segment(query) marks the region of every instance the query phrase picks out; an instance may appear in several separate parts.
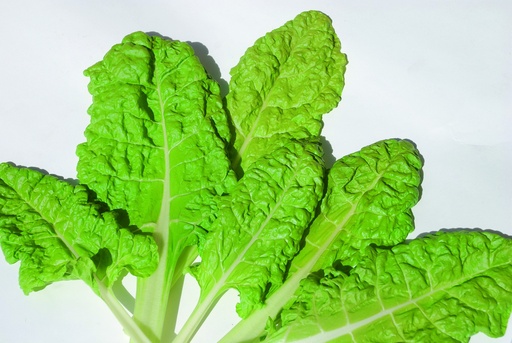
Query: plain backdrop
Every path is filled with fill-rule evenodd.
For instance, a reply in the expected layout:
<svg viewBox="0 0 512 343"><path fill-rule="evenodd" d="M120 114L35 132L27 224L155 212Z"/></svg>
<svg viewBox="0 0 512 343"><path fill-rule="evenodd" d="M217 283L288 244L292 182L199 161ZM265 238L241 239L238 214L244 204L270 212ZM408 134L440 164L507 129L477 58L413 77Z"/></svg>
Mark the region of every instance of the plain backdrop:
<svg viewBox="0 0 512 343"><path fill-rule="evenodd" d="M253 1L170 1L110 1L2 0L0 4L0 161L11 161L23 166L34 166L67 178L75 178L75 146L84 140L83 132L88 122L87 108L91 101L82 71L103 57L109 48L133 31L155 32L179 40L191 42L213 76L225 83L229 80L229 70L256 39L306 10L317 8L330 16L349 60L343 99L338 108L325 117L324 136L336 159L384 138L407 138L416 143L425 161L422 199L414 210L417 229L412 236L445 228L476 228L497 230L512 235L512 83L512 2L508 1ZM70 342L125 343L129 340L105 305L81 282L59 283L26 297L17 286L17 265L10 266L0 258L0 343L41 343ZM237 321L232 307L238 295L230 291L194 342L214 342ZM186 315L198 295L193 280L187 279L187 294L183 300L182 314ZM491 339L479 334L471 342L512 342L512 331L510 327L505 338Z"/></svg>

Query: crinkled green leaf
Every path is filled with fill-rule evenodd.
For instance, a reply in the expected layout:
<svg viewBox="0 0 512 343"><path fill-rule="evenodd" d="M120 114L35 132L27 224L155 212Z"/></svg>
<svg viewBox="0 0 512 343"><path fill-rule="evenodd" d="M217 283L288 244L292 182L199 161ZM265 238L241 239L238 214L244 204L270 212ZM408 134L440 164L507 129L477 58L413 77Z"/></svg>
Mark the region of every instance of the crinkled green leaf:
<svg viewBox="0 0 512 343"><path fill-rule="evenodd" d="M137 32L126 37L121 44L115 45L105 56L103 60L86 70L85 74L90 77L89 90L94 98L89 111L92 120L85 133L88 142L79 145L77 152L79 160L77 169L80 181L91 187L101 199L114 208L127 209L132 223L146 230L154 230L160 222L170 220L163 213L170 215L174 225L172 231L185 231L201 220L199 212L190 213L186 208L188 202L202 192L211 193L221 192L229 169L223 140L229 140L229 129L219 93L219 86L209 78L190 46L183 42L167 40Z"/></svg>
<svg viewBox="0 0 512 343"><path fill-rule="evenodd" d="M384 245L393 245L402 241L413 229L413 219L410 208L417 203L419 192L421 160L416 148L409 142L401 140L385 140L366 147L360 151L342 158L335 163L329 172L327 183L326 193L321 203L320 212L309 228L304 246L297 256L292 260L286 282L279 288L271 289L262 309L254 312L245 320L239 323L225 338L224 343L239 339L249 341L256 338L264 331L266 319L275 317L282 308L292 297L299 286L301 280L305 278L312 272L332 266L338 260L347 265L356 264L366 246L371 244Z"/></svg>
<svg viewBox="0 0 512 343"><path fill-rule="evenodd" d="M237 307L238 312L243 318L256 307L261 306L267 289L281 284L289 261L297 252L304 231L311 220L323 189L323 165L320 161L321 150L318 142L304 141L290 141L288 144L261 158L248 169L229 196L223 198L218 216L212 225L212 229L200 246L201 262L191 270L201 287L200 299L193 315L178 337L178 341L186 341L185 335L192 335L201 317L206 315L213 304L230 288L238 289L240 296L240 303Z"/></svg>
<svg viewBox="0 0 512 343"><path fill-rule="evenodd" d="M193 271L201 287L201 296L191 317L178 337L178 341L185 341L190 338L214 302L229 288L235 288L241 293L237 311L243 318L263 304L266 295L276 289L282 282L291 259L298 251L300 241L315 212L322 190L318 183L324 177L318 161L318 142L322 125L322 115L337 107L343 86L346 57L340 51L341 46L328 17L320 12L310 11L301 14L280 28L269 33L257 41L253 47L249 48L231 73L230 89L226 101L235 129L232 166L241 177L238 185L226 200L227 204L219 210L218 217L200 248L202 261ZM316 152L310 156L310 152L297 150L297 141L313 142ZM299 192L294 185L298 184L315 185L313 193L310 186ZM267 168L283 170L269 176ZM288 162L281 162L283 152L287 155ZM274 177L281 174L286 176L278 181ZM307 162L314 155L314 163ZM309 180L300 174L308 175Z"/></svg>
<svg viewBox="0 0 512 343"><path fill-rule="evenodd" d="M402 242L415 227L411 208L418 202L421 177L420 170L422 166L421 157L413 144L405 140L384 140L366 147L337 161L329 172L326 193L321 205L320 215L314 221L307 236L305 247L293 262L291 268L291 273L305 267L311 271L330 267L337 259L348 265L357 263L358 257L362 250L369 245L390 246Z"/></svg>
<svg viewBox="0 0 512 343"><path fill-rule="evenodd" d="M0 243L6 259L10 263L21 261L19 279L21 287L25 293L39 290L56 281L72 279L82 279L98 293L98 281L109 288L126 270L137 276L146 277L155 270L158 260L157 248L153 238L145 234L135 234L128 230L119 226L115 213L102 211L98 203L90 203L90 195L86 187L81 185L73 186L50 175L45 175L32 169L16 167L3 162L0 166Z"/></svg>
<svg viewBox="0 0 512 343"><path fill-rule="evenodd" d="M149 327L146 333L156 339L160 336L171 287L182 276L188 260L194 256L189 247L197 242L197 233L208 227L213 218L216 207L215 197L223 193L236 181L225 151L225 144L230 138L230 130L221 100L219 86L208 76L189 44L148 36L140 31L126 37L106 54L103 60L86 70L85 74L90 77L89 89L94 99L89 111L91 121L85 132L87 141L78 147L78 178L93 189L111 208L120 208L128 211L130 222L143 230L152 232L159 246L161 262L156 272L149 278L138 282L135 317Z"/></svg>
<svg viewBox="0 0 512 343"><path fill-rule="evenodd" d="M322 125L322 115L332 110L339 102L344 84L344 73L347 62L345 55L340 52L341 45L328 17L323 12L309 11L300 14L294 19L256 41L254 45L248 49L238 64L231 70L230 91L227 97L227 106L235 127L234 158L233 165L235 169L248 167L251 163L280 145L281 135L290 136L297 139L319 136Z"/></svg>
<svg viewBox="0 0 512 343"><path fill-rule="evenodd" d="M492 337L503 336L512 307L512 240L493 233L474 231L454 232L443 232L396 246L389 250L376 248L351 271L349 275L329 276L319 279L309 278L302 283L296 302L282 313L282 329L271 336L266 342L336 342L343 343L384 342L388 343L399 342L467 342L472 335L482 332Z"/></svg>
<svg viewBox="0 0 512 343"><path fill-rule="evenodd" d="M304 231L311 219L322 192L323 179L323 170L319 155L319 148L316 143L304 142L293 142L276 150L272 155L265 156L249 169L230 196L225 198L217 219L212 226L213 230L200 247L201 263L194 270L194 274L198 280L204 294L209 294L213 288L221 288L216 292L222 292L232 287L240 291L242 307L246 300L253 306L262 302L264 293L269 285L278 285L282 283L288 262L297 252ZM239 311L242 315L248 312L239 306Z"/></svg>

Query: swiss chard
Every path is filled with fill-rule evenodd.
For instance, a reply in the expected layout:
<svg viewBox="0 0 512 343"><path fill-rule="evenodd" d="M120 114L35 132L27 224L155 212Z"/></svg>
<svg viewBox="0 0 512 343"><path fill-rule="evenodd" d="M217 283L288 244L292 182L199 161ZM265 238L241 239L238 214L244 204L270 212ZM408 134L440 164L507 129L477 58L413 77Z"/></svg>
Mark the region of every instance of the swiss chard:
<svg viewBox="0 0 512 343"><path fill-rule="evenodd" d="M190 342L206 317L228 289L236 289L241 297L236 309L242 320L220 341L225 342L465 342L478 331L496 337L503 334L512 306L512 241L501 234L467 230L440 233L405 241L414 226L411 209L419 200L422 160L414 144L406 140L393 139L377 142L337 161L326 171L320 139L322 116L338 105L344 84L344 73L347 62L328 16L311 10L262 37L244 55L231 73L230 92L222 100L218 84L208 76L189 44L135 32L107 52L104 59L86 70L93 102L89 110L91 121L85 132L86 142L77 146L79 183L74 184L37 171L7 163L0 164L0 243L8 263L20 262L20 285L25 293L39 290L58 280L82 279L106 302L134 342ZM181 293L181 278L190 271L202 289L196 307L180 329L174 319L180 304L170 302L173 293ZM128 271L138 278L134 312L129 312L113 290L113 283L122 279Z"/></svg>
<svg viewBox="0 0 512 343"><path fill-rule="evenodd" d="M189 45L181 42L165 40L137 32L128 36L108 52L102 61L87 69L85 73L91 78L89 89L93 97L93 105L88 109L92 120L85 133L88 142L78 145L79 162L77 168L79 181L86 184L111 208L121 208L128 212L131 223L146 232L152 232L160 252L160 262L155 272L148 278L139 278L134 317L147 331L152 340L160 340L167 309L165 305L174 283L184 274L184 270L195 257L193 246L197 240L198 231L202 231L212 215L213 197L224 192L226 187L235 182L225 151L225 141L230 138L218 85L210 79Z"/></svg>
<svg viewBox="0 0 512 343"><path fill-rule="evenodd" d="M312 275L302 283L294 302L283 310L279 330L268 337L267 342L356 342L467 342L472 335L481 331L492 337L503 336L508 317L502 314L511 312L510 294L512 290L512 267L509 260L512 255L512 240L485 232L458 231L454 232L441 232L395 246L390 249L369 247L369 257L361 260L349 275L337 272L321 276Z"/></svg>

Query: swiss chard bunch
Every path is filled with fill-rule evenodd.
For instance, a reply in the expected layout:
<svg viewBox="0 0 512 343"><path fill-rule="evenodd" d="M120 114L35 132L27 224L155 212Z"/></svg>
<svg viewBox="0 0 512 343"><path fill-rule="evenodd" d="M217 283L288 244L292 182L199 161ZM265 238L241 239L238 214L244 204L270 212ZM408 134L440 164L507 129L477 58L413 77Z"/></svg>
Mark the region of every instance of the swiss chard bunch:
<svg viewBox="0 0 512 343"><path fill-rule="evenodd" d="M405 242L414 227L412 209L420 195L422 160L414 145L406 140L391 139L375 143L336 161L328 171L324 165L321 141L322 116L336 107L341 97L347 61L327 15L310 10L256 41L232 70L228 96L222 99L218 83L211 79L188 44L135 32L113 47L101 61L86 70L93 102L89 110L91 121L85 132L86 142L78 146L78 183L70 183L35 170L4 163L0 165L0 243L8 263L20 262L20 285L25 293L40 290L55 281L81 279L108 304L134 343L189 342L226 290L236 289L241 297L236 309L242 320L220 342L466 342L479 331L493 337L503 335L512 306L512 240L496 233L469 230L443 231ZM179 304L169 300L181 292L184 274L191 273L202 289L196 307L179 331L174 320ZM113 288L128 272L138 277L133 313L126 308Z"/></svg>

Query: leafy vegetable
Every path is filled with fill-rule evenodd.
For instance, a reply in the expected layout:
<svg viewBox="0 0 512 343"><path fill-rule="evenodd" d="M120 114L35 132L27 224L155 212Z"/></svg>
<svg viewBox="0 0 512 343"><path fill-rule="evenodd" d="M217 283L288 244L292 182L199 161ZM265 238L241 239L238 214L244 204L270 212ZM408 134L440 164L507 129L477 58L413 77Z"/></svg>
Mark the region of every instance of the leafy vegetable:
<svg viewBox="0 0 512 343"><path fill-rule="evenodd" d="M190 342L206 317L228 289L236 289L241 297L236 309L242 319L220 342L467 342L470 336L481 331L493 337L503 335L512 307L512 240L497 233L467 230L441 233L406 241L407 235L415 229L411 209L419 200L422 160L414 144L406 140L392 139L378 142L340 159L326 172L320 140L323 115L336 107L341 98L347 61L328 16L310 10L261 38L247 51L231 72L230 91L224 100L188 44L134 32L106 53L104 59L86 70L93 102L89 110L91 121L85 132L86 141L78 146L78 182L68 182L35 170L6 163L0 164L0 244L9 264L20 261L20 285L25 293L39 290L56 281L82 279L106 302L134 342ZM180 304L171 302L181 291L181 278L190 271L202 289L195 309L178 332L175 319ZM112 289L129 271L138 278L134 313L129 313Z"/></svg>
<svg viewBox="0 0 512 343"><path fill-rule="evenodd" d="M160 251L160 263L156 271L148 278L139 280L134 318L146 327L153 340L159 340L167 310L165 305L173 284L183 275L185 266L197 256L188 247L196 243L198 234L210 218L214 195L223 193L226 186L236 181L230 171L224 140L229 140L229 130L219 94L219 86L209 78L190 46L181 42L169 41L137 32L126 37L121 44L114 46L102 61L86 70L85 74L92 78L88 88L93 96L93 104L90 108L91 122L85 133L87 142L78 146L79 163L77 168L80 181L87 184L110 208L121 208L129 213L130 223L145 231L152 232Z"/></svg>
<svg viewBox="0 0 512 343"><path fill-rule="evenodd" d="M177 338L190 337L213 304L228 288L236 288L240 294L241 301L237 308L238 313L244 317L263 302L267 291L281 285L290 259L297 253L304 230L309 223L322 192L322 169L317 156L318 147L314 145L305 147L295 142L277 150L270 156L266 156L255 163L248 170L228 199L228 203L220 209L219 216L212 226L212 230L200 247L202 262L192 270L201 287L201 295L198 305Z"/></svg>
<svg viewBox="0 0 512 343"><path fill-rule="evenodd" d="M328 274L322 277L311 276L302 283L295 302L282 312L282 328L269 337L268 342L325 342L335 340L341 342L466 342L471 335L481 331L492 337L503 335L508 319L501 313L510 313L512 306L510 295L512 291L512 267L509 260L512 255L512 240L485 232L460 231L456 232L442 232L387 249L371 247L368 258L362 260L351 272L349 276L343 273Z"/></svg>
<svg viewBox="0 0 512 343"><path fill-rule="evenodd" d="M1 163L0 168L0 243L7 261L11 264L21 260L19 283L25 293L40 290L58 280L82 279L108 304L129 333L136 337L142 336L138 327L132 324L123 309L119 305L112 290L113 283L127 270L139 277L147 277L154 271L158 262L157 248L152 238L144 234L136 234L121 226L117 219L120 215L114 212L104 211L102 205L94 201L88 189L82 185L73 186L52 176L43 174L34 170Z"/></svg>
<svg viewBox="0 0 512 343"><path fill-rule="evenodd" d="M303 279L311 273L330 268L343 261L345 266L354 265L362 259L361 251L372 244L391 246L403 241L413 227L412 217L410 209L418 200L420 177L419 173L421 165L420 157L412 144L406 141L389 140L376 143L341 159L334 164L328 175L327 189L320 208L320 212L311 225L302 250L291 262L287 279L282 286L273 293L269 291L265 305L240 322L225 338L225 342L236 341L249 341L258 337L265 327L265 318L274 318L294 294Z"/></svg>
<svg viewBox="0 0 512 343"><path fill-rule="evenodd" d="M281 140L291 138L302 139L312 137L319 137L322 126L321 117L338 105L344 84L344 74L347 61L345 55L340 52L341 45L328 17L319 12L310 11L301 15L256 41L254 45L248 49L238 64L231 71L230 91L226 97L228 109L232 119L236 134L233 146L234 153L232 158L234 169L247 166L264 154L272 151L281 144Z"/></svg>

